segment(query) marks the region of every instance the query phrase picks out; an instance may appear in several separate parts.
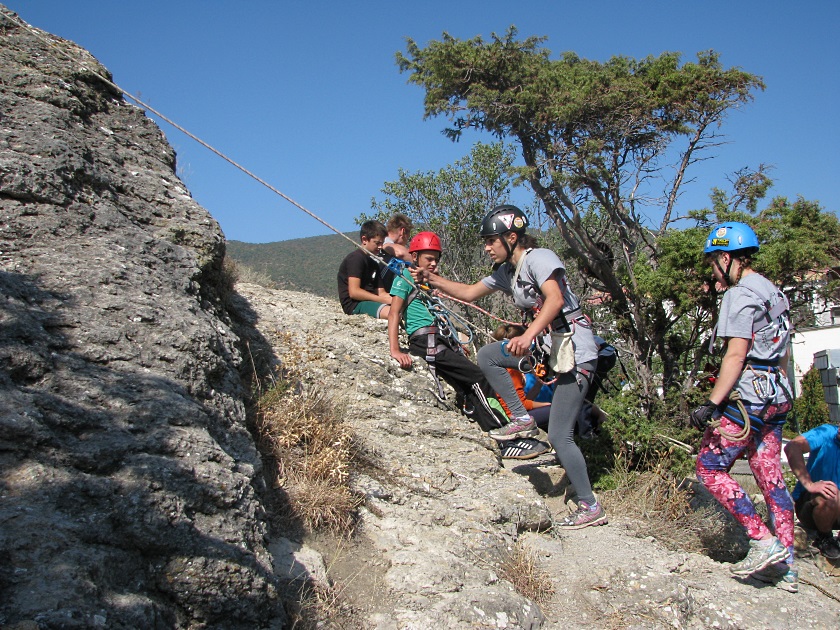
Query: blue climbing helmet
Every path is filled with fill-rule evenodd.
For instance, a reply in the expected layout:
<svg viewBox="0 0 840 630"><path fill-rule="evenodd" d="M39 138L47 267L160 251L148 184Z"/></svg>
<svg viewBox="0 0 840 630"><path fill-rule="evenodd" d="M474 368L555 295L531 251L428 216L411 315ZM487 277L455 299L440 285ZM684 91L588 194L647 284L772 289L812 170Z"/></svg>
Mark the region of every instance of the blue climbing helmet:
<svg viewBox="0 0 840 630"><path fill-rule="evenodd" d="M751 254L757 252L760 246L757 236L749 225L739 222L727 222L716 226L712 229L706 241L703 254L709 254L720 251L731 252L741 252L745 254Z"/></svg>

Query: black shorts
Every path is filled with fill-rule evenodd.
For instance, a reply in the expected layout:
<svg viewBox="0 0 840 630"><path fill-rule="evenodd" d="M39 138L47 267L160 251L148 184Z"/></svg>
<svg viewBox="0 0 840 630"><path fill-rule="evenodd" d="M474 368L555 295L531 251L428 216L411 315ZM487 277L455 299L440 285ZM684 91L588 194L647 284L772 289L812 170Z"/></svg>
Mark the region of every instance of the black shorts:
<svg viewBox="0 0 840 630"><path fill-rule="evenodd" d="M804 489L795 503L795 509L796 515L803 527L810 530L817 530L813 517L813 513L814 505L812 499L816 496ZM836 520L832 527L832 530L840 529L840 520Z"/></svg>

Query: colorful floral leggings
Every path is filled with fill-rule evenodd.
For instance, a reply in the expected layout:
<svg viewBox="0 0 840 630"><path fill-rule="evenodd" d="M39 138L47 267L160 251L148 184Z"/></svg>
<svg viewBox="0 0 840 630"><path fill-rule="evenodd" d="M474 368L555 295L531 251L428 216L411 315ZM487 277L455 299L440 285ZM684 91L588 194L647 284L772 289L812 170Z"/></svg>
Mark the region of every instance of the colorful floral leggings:
<svg viewBox="0 0 840 630"><path fill-rule="evenodd" d="M732 441L722 436L717 428L707 428L697 460L697 476L708 490L735 518L745 529L751 539L757 540L766 537L770 532L756 511L752 502L745 492L728 472L734 463L745 451L752 472L768 506L775 535L790 551L787 563L793 563L793 502L784 482L780 462L782 425L766 425L759 430L752 430L749 436L739 441ZM726 418L721 416L721 428L728 433L737 433L743 428ZM786 403L775 409L771 407L765 417L771 418L779 412L784 413L790 405Z"/></svg>

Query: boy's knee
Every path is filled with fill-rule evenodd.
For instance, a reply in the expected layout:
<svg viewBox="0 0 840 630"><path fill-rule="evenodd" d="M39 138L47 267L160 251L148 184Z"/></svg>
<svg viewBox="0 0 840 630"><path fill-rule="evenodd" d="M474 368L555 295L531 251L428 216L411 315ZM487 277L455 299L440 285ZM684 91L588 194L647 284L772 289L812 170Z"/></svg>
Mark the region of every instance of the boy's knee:
<svg viewBox="0 0 840 630"><path fill-rule="evenodd" d="M840 515L840 495L839 495L833 499L829 499L821 495L817 494L812 497L811 501L814 510L827 516L832 514L836 520Z"/></svg>

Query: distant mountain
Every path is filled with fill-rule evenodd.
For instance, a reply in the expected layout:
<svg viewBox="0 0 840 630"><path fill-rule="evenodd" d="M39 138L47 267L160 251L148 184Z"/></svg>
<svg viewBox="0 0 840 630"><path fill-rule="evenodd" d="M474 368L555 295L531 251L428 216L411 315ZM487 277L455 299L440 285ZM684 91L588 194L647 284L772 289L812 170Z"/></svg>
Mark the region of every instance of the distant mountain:
<svg viewBox="0 0 840 630"><path fill-rule="evenodd" d="M336 277L339 265L345 256L353 250L353 245L344 238L336 234L331 235L311 237L261 244L248 243L232 240L227 241L227 254L236 262L268 276L281 288L306 292L325 297L337 299L337 290ZM358 239L358 231L348 232L347 236L355 241Z"/></svg>

